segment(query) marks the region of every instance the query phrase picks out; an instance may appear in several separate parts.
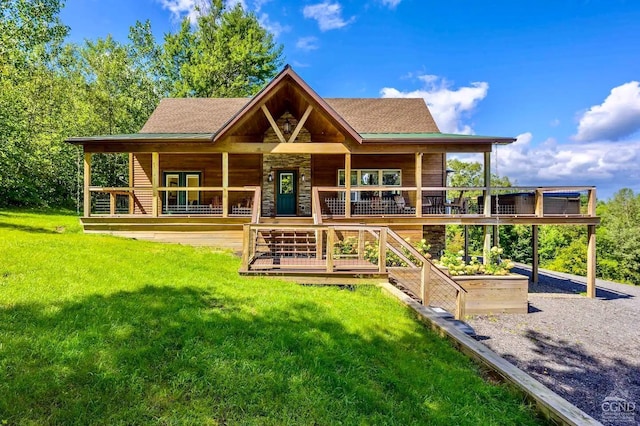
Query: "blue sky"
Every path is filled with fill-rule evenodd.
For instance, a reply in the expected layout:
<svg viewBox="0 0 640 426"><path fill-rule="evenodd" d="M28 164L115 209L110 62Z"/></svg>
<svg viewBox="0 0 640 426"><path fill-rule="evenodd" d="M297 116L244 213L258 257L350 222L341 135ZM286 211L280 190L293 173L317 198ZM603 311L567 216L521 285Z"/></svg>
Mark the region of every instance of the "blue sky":
<svg viewBox="0 0 640 426"><path fill-rule="evenodd" d="M530 2L463 0L434 1L418 0L284 0L226 0L232 3L241 2L246 9L253 11L284 47L285 59L322 97L363 97L398 96L425 97L442 132L519 137L516 143L498 149L493 169L523 185L598 185L600 198L609 198L618 188L629 187L640 193L640 2L633 0L539 0ZM112 34L118 40L126 39L128 28L137 20L150 19L157 38L178 28L180 17L193 15L194 0L68 0L61 18L71 29L70 41L80 42Z"/></svg>

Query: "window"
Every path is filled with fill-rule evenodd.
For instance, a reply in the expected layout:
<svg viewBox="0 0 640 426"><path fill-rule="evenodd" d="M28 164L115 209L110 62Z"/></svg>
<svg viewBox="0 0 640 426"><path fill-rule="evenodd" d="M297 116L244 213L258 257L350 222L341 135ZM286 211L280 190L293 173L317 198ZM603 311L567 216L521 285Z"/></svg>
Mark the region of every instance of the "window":
<svg viewBox="0 0 640 426"><path fill-rule="evenodd" d="M164 209L168 211L187 211L190 206L195 206L200 204L200 195L199 191L188 191L175 189L177 190L169 190L165 192ZM165 186L170 188L187 187L200 187L201 172L164 172L164 182Z"/></svg>
<svg viewBox="0 0 640 426"><path fill-rule="evenodd" d="M397 169L351 169L351 186L361 188L369 186L384 186L386 187L401 186L401 170ZM392 190L390 191L355 191L351 193L351 201L358 201L362 199L369 199L375 196L391 197L401 192ZM341 168L338 172L338 186L345 187L345 170ZM344 199L344 193L340 196Z"/></svg>

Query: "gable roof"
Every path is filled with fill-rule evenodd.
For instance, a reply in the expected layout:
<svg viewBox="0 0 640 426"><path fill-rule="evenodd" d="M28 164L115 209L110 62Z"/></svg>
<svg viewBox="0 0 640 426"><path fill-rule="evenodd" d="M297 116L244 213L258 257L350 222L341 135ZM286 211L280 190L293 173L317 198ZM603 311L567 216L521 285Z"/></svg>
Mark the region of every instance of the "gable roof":
<svg viewBox="0 0 640 426"><path fill-rule="evenodd" d="M221 139L235 129L239 128L244 121L251 117L257 117L261 119L263 115L260 109L269 102L277 100L279 94L286 93L297 98L298 104L305 103L313 107L314 115L326 122L345 137L349 137L357 142L362 143L360 135L338 114L328 105L326 101L315 92L290 66L286 65L280 73L259 92L214 135L214 141ZM280 102L276 102L282 109L283 103L281 98Z"/></svg>
<svg viewBox="0 0 640 426"><path fill-rule="evenodd" d="M410 99L392 98L326 98L326 103L350 125L360 135L367 133L438 133L439 130L423 99L419 98ZM251 98L168 98L162 100L139 133L218 133L225 123L232 119L249 102Z"/></svg>
<svg viewBox="0 0 640 426"><path fill-rule="evenodd" d="M327 103L351 125L359 134L370 133L436 133L440 132L423 98L335 98L326 99Z"/></svg>
<svg viewBox="0 0 640 426"><path fill-rule="evenodd" d="M166 98L161 100L139 133L215 133L245 105L249 102L250 98Z"/></svg>
<svg viewBox="0 0 640 426"><path fill-rule="evenodd" d="M322 98L287 65L284 69L255 96L244 98L169 98L161 100L139 133L132 135L118 135L69 138L68 142L78 144L86 142L113 141L202 140L215 142L229 135L255 136L269 128L269 122L261 110L264 105L276 121L284 112L292 113L298 120L309 106L313 107L304 126L319 140L328 140L333 136L350 139L359 143L385 144L394 142L413 143L438 143L445 142L468 143L513 143L514 138L484 136L446 135L441 133L423 98Z"/></svg>

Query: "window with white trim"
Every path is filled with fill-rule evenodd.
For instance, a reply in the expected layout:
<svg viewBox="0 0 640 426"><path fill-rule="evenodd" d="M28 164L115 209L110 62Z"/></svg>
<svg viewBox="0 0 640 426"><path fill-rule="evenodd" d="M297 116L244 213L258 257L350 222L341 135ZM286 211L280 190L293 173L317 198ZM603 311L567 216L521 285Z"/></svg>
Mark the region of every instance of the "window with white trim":
<svg viewBox="0 0 640 426"><path fill-rule="evenodd" d="M402 180L401 169L351 169L351 187L365 188L368 186L383 187L390 187L389 191L351 191L351 201L356 201L370 199L375 196L384 197L392 197L401 193L398 191L390 190L395 186L401 186ZM338 169L338 186L345 187L345 169ZM339 198L344 199L344 193L341 193Z"/></svg>

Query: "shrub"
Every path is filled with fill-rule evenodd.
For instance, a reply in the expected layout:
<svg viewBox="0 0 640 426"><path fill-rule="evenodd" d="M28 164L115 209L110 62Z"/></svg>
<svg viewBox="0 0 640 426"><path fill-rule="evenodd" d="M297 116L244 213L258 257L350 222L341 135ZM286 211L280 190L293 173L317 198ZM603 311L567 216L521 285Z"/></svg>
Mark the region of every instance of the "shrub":
<svg viewBox="0 0 640 426"><path fill-rule="evenodd" d="M463 259L464 252L460 251L456 253L448 252L444 253L440 260L435 260L434 263L440 267L447 268L451 276L484 274L485 275L507 275L511 269L516 265L510 260L506 259L502 260L501 255L504 249L493 246L489 252L488 261L486 265L479 262L477 257L473 256L468 263Z"/></svg>

